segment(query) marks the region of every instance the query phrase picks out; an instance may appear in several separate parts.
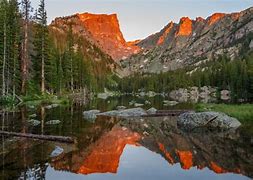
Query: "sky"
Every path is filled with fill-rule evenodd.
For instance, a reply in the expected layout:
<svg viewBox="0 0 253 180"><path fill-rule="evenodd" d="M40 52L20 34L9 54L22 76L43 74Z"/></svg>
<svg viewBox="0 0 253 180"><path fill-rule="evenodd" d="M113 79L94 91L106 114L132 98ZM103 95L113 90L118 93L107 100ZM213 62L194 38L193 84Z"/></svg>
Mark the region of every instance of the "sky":
<svg viewBox="0 0 253 180"><path fill-rule="evenodd" d="M142 39L160 30L171 21L178 22L182 16L187 16L193 19L200 16L205 18L216 12L222 12L226 13L237 12L253 6L253 0L46 0L46 5L48 16L48 22L50 23L54 18L58 17L71 15L77 13L82 13L87 12L99 14L108 14L117 13L121 30L126 40L133 40ZM39 0L31 0L34 7L36 10Z"/></svg>

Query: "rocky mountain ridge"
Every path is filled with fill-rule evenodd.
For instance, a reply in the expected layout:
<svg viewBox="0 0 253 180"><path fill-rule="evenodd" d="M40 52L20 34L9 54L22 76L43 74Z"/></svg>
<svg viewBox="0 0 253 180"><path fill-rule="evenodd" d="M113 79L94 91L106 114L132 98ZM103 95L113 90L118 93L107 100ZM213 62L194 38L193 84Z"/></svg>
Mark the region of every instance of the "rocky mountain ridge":
<svg viewBox="0 0 253 180"><path fill-rule="evenodd" d="M118 19L116 14L107 15L105 14L97 14L83 13L65 17L57 18L51 23L50 27L59 31L67 31L71 25L73 32L97 47L103 52L108 55L119 64L117 73L122 76L126 76L135 73L159 73L186 67L191 67L191 71L196 71L201 65L206 63L211 60L217 59L220 56L226 56L232 59L241 57L242 51L245 52L253 50L253 7L252 7L241 12L228 14L222 13L215 13L207 18L197 17L194 21L188 17L183 17L178 24L170 21L161 31L150 36L145 39L129 42L125 40L121 31Z"/></svg>
<svg viewBox="0 0 253 180"><path fill-rule="evenodd" d="M220 56L225 55L232 59L240 56L242 51L249 51L253 49L253 25L253 7L252 7L241 12L228 14L222 13L216 13L205 19L199 17L193 20L187 17L181 18L179 24L171 22L167 25L159 32L148 37L136 44L143 49L136 55L132 56L126 60L122 60L121 64L124 69L123 75L127 75L138 72L153 73L164 72L184 67L193 66L193 69L198 67L202 64L214 59L216 59Z"/></svg>
<svg viewBox="0 0 253 180"><path fill-rule="evenodd" d="M97 46L104 52L112 57L116 61L120 59L125 59L131 55L139 52L140 48L134 44L137 42L126 42L120 29L119 22L116 14L109 14L111 15L103 14L99 14L84 13L80 14L76 14L71 16L57 18L51 23L51 27L60 29L64 30L68 29L71 24L74 33L79 35L86 39L93 44Z"/></svg>

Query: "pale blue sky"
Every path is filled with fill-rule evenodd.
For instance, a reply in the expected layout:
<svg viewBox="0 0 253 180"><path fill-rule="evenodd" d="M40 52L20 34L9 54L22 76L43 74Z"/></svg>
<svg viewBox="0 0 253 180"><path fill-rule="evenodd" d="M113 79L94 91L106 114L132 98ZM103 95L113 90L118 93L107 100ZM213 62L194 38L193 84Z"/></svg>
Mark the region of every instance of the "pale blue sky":
<svg viewBox="0 0 253 180"><path fill-rule="evenodd" d="M170 20L178 22L181 16L188 16L194 19L198 16L206 17L215 12L236 12L253 6L253 0L46 0L46 3L48 12L49 22L56 17L70 15L79 12L102 13L117 13L119 19L122 32L127 40L132 40L144 38L153 33L157 32L167 24ZM35 9L39 0L31 0Z"/></svg>

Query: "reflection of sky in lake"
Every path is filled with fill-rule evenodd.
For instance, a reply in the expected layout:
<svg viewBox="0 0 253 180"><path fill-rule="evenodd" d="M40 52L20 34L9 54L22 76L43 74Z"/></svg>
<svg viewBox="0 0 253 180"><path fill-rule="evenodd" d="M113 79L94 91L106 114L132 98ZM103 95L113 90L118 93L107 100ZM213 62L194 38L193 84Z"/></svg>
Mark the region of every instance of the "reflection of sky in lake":
<svg viewBox="0 0 253 180"><path fill-rule="evenodd" d="M181 180L186 179L192 179L207 180L212 179L219 180L236 180L247 179L249 178L236 174L229 173L225 174L217 174L207 168L200 170L194 167L189 170L183 170L179 163L174 165L170 165L163 157L158 154L154 153L143 147L139 147L127 145L125 148L120 160L120 162L117 174L92 174L87 176L58 171L53 170L52 168L48 168L46 174L46 179L49 180L61 179L62 180L67 180L89 179L93 180L102 179L102 180L109 179L141 180L167 179L177 179Z"/></svg>

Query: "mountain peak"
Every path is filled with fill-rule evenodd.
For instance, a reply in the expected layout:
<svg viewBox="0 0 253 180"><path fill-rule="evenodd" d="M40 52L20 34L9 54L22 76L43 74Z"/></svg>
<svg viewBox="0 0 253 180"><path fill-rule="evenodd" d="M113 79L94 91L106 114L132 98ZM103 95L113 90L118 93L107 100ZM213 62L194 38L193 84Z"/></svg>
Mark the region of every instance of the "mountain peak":
<svg viewBox="0 0 253 180"><path fill-rule="evenodd" d="M192 24L193 24L191 19L188 17L182 17L179 24L179 29L176 35L177 36L188 36L192 34Z"/></svg>
<svg viewBox="0 0 253 180"><path fill-rule="evenodd" d="M140 48L133 43L126 42L120 29L119 20L118 22L117 14L95 14L84 12L86 13L78 13L72 16L65 17L61 18L57 18L53 21L51 25L59 28L59 27L63 28L67 30L69 22L73 22L72 24L73 32L84 37L91 42L100 48L104 52L109 55L115 60L118 60L126 58L133 54L139 52Z"/></svg>
<svg viewBox="0 0 253 180"><path fill-rule="evenodd" d="M208 24L211 25L215 24L217 22L221 19L227 14L224 13L215 13L209 17L208 20Z"/></svg>
<svg viewBox="0 0 253 180"><path fill-rule="evenodd" d="M161 36L159 38L157 42L157 45L160 45L164 43L165 39L167 36L171 31L174 25L175 24L171 21L165 28L165 30Z"/></svg>
<svg viewBox="0 0 253 180"><path fill-rule="evenodd" d="M205 19L201 17L197 17L196 20L196 22L204 22L205 20Z"/></svg>

